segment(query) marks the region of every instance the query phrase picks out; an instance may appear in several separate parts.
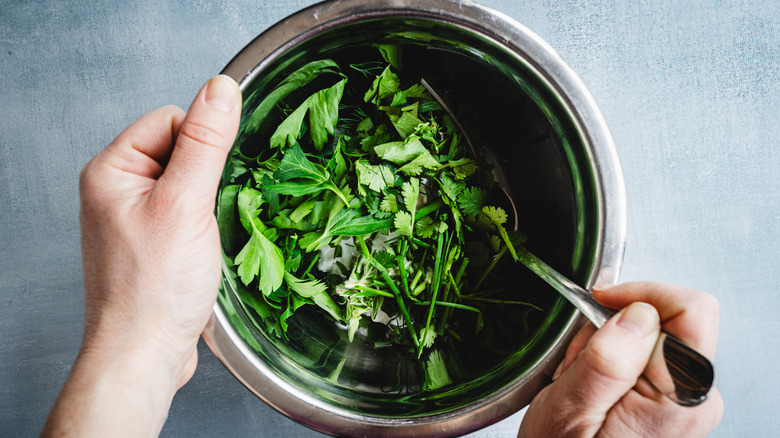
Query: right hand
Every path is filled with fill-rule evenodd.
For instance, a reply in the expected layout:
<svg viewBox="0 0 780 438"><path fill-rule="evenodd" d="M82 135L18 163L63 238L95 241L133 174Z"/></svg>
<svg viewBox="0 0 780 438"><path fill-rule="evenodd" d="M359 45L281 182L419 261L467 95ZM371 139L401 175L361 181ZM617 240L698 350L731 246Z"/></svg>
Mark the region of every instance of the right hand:
<svg viewBox="0 0 780 438"><path fill-rule="evenodd" d="M593 289L594 296L603 306L621 310L599 330L589 323L573 339L551 383L534 398L521 425L519 437L567 436L588 437L703 437L715 428L723 415L723 401L718 391L714 390L709 399L697 407L682 407L670 400L644 379L638 380L646 365L661 329L712 359L716 351L718 320L718 303L711 295L673 285L647 282L639 282Z"/></svg>

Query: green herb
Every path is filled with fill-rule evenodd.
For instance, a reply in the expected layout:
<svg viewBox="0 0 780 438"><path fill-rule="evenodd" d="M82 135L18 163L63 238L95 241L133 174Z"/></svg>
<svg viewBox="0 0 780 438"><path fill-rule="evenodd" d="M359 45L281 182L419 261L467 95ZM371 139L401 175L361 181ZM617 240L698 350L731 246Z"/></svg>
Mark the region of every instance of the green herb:
<svg viewBox="0 0 780 438"><path fill-rule="evenodd" d="M241 302L256 313L255 324L265 324L266 331L284 338L300 307L314 304L329 318L345 326L351 341L364 320L375 319L381 311L397 323L388 325L388 337L376 342L405 345L429 363L425 376L430 389L451 383L443 357L434 349L443 337L461 338L462 333L482 331L486 305L508 305L539 309L534 304L516 300L490 298L501 285L492 276L506 251L517 259L515 247L523 243L523 236L506 230L507 215L492 196L493 192L479 183L477 158L468 155L454 123L422 84L399 75L400 59L397 46L377 45L386 63L375 61L352 65L343 73L333 60L312 61L291 74L264 98L248 118L244 131L257 135L260 124L278 123L270 136L262 138L261 156L243 156L236 147L226 166L225 174L232 182L221 189L216 211L225 253L224 273ZM297 107L286 101L292 93L324 74L338 78L338 82L310 93ZM349 89L350 75L367 75L371 83L367 90Z"/></svg>

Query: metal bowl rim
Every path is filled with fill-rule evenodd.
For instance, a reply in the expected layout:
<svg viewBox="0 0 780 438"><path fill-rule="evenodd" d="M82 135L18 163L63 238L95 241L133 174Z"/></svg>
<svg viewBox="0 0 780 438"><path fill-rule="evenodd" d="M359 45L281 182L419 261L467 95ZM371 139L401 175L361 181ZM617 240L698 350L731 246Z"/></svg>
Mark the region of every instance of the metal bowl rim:
<svg viewBox="0 0 780 438"><path fill-rule="evenodd" d="M492 41L518 57L538 74L556 94L566 108L584 140L595 175L599 223L594 270L590 275L591 283L616 283L622 261L626 237L626 207L624 182L615 146L605 120L592 97L576 74L548 44L528 29L500 12L469 2L455 2L447 0L336 0L319 3L297 12L269 28L240 51L222 72L236 80L243 89L271 62L287 50L310 37L335 27L368 19L387 17L403 17L435 20L466 29ZM565 351L566 345L584 320L578 313L569 320L547 355L510 386L472 405L441 414L409 418L391 418L363 415L328 404L294 387L269 370L255 355L233 329L219 305L215 304L212 315L202 335L212 351L239 381L270 406L299 423L329 434L367 436L407 436L411 435L444 436L460 435L487 426L516 412L547 380Z"/></svg>

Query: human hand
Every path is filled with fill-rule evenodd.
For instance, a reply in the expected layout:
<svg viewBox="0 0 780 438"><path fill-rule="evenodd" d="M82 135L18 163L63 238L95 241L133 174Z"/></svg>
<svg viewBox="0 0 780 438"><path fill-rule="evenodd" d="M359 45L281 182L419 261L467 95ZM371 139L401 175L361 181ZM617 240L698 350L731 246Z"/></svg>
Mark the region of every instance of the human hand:
<svg viewBox="0 0 780 438"><path fill-rule="evenodd" d="M177 365L178 385L182 385L191 377L196 365L196 343L207 321L218 290L221 262L218 230L213 211L218 183L227 154L235 139L240 113L240 92L232 79L220 75L207 83L195 99L186 117L181 109L171 106L163 107L144 116L130 126L84 167L80 181L83 268L85 285L85 327L84 344L90 349L93 343L108 344L124 350L129 346L156 350Z"/></svg>
<svg viewBox="0 0 780 438"><path fill-rule="evenodd" d="M226 158L237 134L241 108L241 94L235 82L226 76L219 76L209 81L200 91L186 114L178 107L166 106L143 116L124 131L106 148L89 161L82 171L80 180L82 249L85 295L85 327L81 351L67 382L50 416L44 434L67 431L77 436L89 435L100 422L109 423L101 433L116 436L116 432L144 435L160 431L174 392L191 378L197 363L197 341L207 322L218 291L222 259L217 224L213 212L218 184ZM71 419L73 408L85 410ZM143 420L153 415L148 425Z"/></svg>
<svg viewBox="0 0 780 438"><path fill-rule="evenodd" d="M553 376L553 381L534 398L522 422L518 437L556 436L598 437L703 437L715 428L723 414L723 403L720 395L715 389L709 399L697 407L682 407L673 402L644 379L639 379L647 363L661 328L712 359L716 351L718 320L718 303L710 294L666 284L636 282L605 288L594 287L594 297L604 306L621 310L598 331L591 323L584 326L571 342L564 358Z"/></svg>

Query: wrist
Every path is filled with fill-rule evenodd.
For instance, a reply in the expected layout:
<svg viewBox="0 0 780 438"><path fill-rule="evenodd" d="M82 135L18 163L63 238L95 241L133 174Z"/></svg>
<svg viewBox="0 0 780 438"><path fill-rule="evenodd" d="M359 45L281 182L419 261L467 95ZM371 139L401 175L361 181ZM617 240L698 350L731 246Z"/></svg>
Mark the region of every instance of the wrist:
<svg viewBox="0 0 780 438"><path fill-rule="evenodd" d="M154 379L156 384L160 385L169 381L173 383L173 392L181 385L177 384L185 373L191 354L196 350L197 338L189 340L189 337L175 336L163 330L158 330L152 323L143 323L133 324L127 321L123 324L116 321L104 324L97 324L93 327L85 328L84 339L79 354L79 360L83 358L90 363L100 364L108 370L120 372L124 375L135 377L140 373Z"/></svg>
<svg viewBox="0 0 780 438"><path fill-rule="evenodd" d="M159 354L153 349L140 348L136 345L129 345L119 351L114 345L103 346L96 342L90 342L83 345L75 364L48 420L42 436L48 436L55 431L63 436L158 436L167 417L171 401L177 388L174 368L167 357Z"/></svg>

